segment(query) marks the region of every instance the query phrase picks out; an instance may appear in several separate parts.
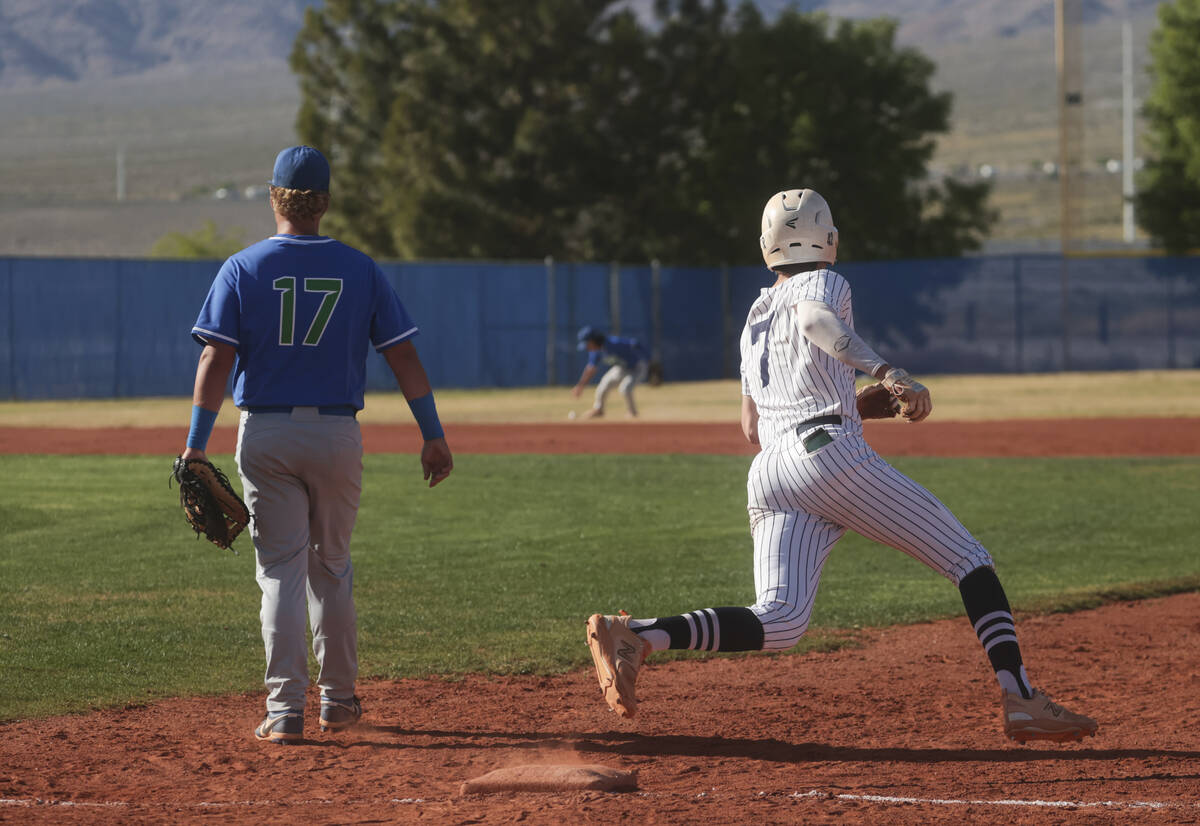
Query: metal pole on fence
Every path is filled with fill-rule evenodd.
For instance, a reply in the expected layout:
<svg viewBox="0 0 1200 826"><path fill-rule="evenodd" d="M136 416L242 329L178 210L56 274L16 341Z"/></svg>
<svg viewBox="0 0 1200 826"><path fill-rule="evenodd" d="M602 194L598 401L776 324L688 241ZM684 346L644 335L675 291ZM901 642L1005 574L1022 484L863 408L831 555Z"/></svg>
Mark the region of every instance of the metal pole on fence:
<svg viewBox="0 0 1200 826"><path fill-rule="evenodd" d="M732 343L732 315L730 290L731 286L729 268L727 264L722 264L720 279L722 330L722 378L728 378L732 376L730 354Z"/></svg>
<svg viewBox="0 0 1200 826"><path fill-rule="evenodd" d="M1070 318L1069 299L1070 295L1069 280L1069 257L1064 249L1061 260L1061 329L1062 347L1062 371L1070 370L1071 361L1070 350Z"/></svg>
<svg viewBox="0 0 1200 826"><path fill-rule="evenodd" d="M661 266L659 260L653 259L651 265L652 307L651 311L652 319L652 357L654 361L661 362L661 339L662 335L661 314Z"/></svg>
<svg viewBox="0 0 1200 826"><path fill-rule="evenodd" d="M114 291L115 305L114 357L112 398L120 397L122 359L121 354L123 343L123 333L124 327L122 315L123 293L123 280L119 261L116 266Z"/></svg>
<svg viewBox="0 0 1200 826"><path fill-rule="evenodd" d="M1167 350L1167 368L1176 368L1176 355L1174 321L1174 275L1166 280L1166 324Z"/></svg>
<svg viewBox="0 0 1200 826"><path fill-rule="evenodd" d="M554 385L556 381L556 290L555 263L552 256L547 255L544 260L546 275L547 321L546 355L547 373L547 385Z"/></svg>
<svg viewBox="0 0 1200 826"><path fill-rule="evenodd" d="M8 278L8 329L9 333L8 352L10 388L9 398L14 400L18 398L16 341L15 278L12 262L7 262L6 267Z"/></svg>
<svg viewBox="0 0 1200 826"><path fill-rule="evenodd" d="M1021 270L1020 257L1013 257L1014 310L1015 372L1023 372L1023 326L1022 303Z"/></svg>
<svg viewBox="0 0 1200 826"><path fill-rule="evenodd" d="M619 264L615 261L610 263L609 276L609 294L611 334L620 335L621 322L620 277L620 271Z"/></svg>

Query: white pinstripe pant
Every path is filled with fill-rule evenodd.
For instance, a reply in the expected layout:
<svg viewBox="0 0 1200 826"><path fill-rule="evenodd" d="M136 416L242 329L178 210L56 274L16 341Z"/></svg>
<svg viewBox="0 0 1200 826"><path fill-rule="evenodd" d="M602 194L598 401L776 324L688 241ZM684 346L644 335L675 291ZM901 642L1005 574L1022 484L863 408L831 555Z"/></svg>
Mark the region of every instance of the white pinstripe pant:
<svg viewBox="0 0 1200 826"><path fill-rule="evenodd" d="M979 566L992 565L991 555L935 496L887 464L858 434L846 434L844 427L825 427L836 440L809 455L796 434L786 435L758 454L750 468L748 480L748 508L754 545L756 604L750 607L764 625L764 649L784 649L796 645L808 626L822 570L832 548L847 529L906 553L956 583Z"/></svg>

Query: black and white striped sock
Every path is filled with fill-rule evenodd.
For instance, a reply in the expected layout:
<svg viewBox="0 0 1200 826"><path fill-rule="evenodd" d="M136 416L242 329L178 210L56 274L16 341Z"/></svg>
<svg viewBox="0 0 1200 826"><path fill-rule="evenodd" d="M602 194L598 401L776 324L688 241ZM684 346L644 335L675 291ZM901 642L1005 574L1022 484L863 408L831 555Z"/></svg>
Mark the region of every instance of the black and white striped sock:
<svg viewBox="0 0 1200 826"><path fill-rule="evenodd" d="M654 650L681 649L712 651L745 651L762 649L764 636L762 623L750 609L742 607L722 607L697 610L680 615L630 621L630 628L653 646Z"/></svg>
<svg viewBox="0 0 1200 826"><path fill-rule="evenodd" d="M985 566L976 569L961 580L959 587L968 616L1002 687L1011 693L1018 693L1027 700L1033 694L1023 665L1013 617L1003 589L993 569Z"/></svg>

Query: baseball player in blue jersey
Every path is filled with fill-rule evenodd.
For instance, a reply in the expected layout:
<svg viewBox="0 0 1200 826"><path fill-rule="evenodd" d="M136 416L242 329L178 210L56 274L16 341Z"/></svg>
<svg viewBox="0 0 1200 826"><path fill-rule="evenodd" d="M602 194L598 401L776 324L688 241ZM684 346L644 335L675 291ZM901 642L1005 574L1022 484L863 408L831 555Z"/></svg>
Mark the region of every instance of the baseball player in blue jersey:
<svg viewBox="0 0 1200 826"><path fill-rule="evenodd" d="M741 339L742 427L747 440L761 447L749 469L747 489L757 599L751 607L719 607L651 619L595 614L587 621L587 638L605 700L620 715L632 718L636 709L635 683L644 657L652 651L677 648L716 651L781 650L795 645L807 629L823 565L838 540L848 529L909 554L958 586L966 612L999 682L1004 733L1013 740L1077 740L1096 732L1097 722L1064 709L1031 685L1024 667L1011 611L989 553L935 496L890 466L865 442L855 389L855 370L877 377L900 403L900 415L915 423L931 413L930 392L905 371L888 364L854 332L849 284L833 270L839 237L826 201L816 192L806 189L779 192L768 201L762 217L761 254L776 278L751 306Z"/></svg>
<svg viewBox="0 0 1200 826"><path fill-rule="evenodd" d="M637 382L644 382L647 378L649 363L649 354L645 348L636 338L605 335L602 331L586 325L578 333L578 349L588 351L588 360L577 383L572 390L573 397L578 398L596 373L601 362L610 365L597 386L593 407L585 414L585 418L596 418L604 415L606 397L614 387L619 387L630 416L638 416L634 395L634 388Z"/></svg>
<svg viewBox="0 0 1200 826"><path fill-rule="evenodd" d="M320 730L340 730L356 724L363 711L356 693L357 635L349 544L360 500L363 447L356 415L364 403L366 361L371 346L383 354L410 406L424 438L420 463L431 488L447 477L453 465L427 377L412 341L419 330L377 265L366 255L319 233L319 223L329 204L329 166L319 151L298 145L281 151L276 159L269 193L278 233L231 256L218 271L191 334L203 346L196 374L193 413L184 458L205 458L204 451L232 371L234 403L241 409L236 459L252 521L266 658L267 716L253 733L260 740L286 744L302 740L307 684L306 623L311 625L313 650L320 667Z"/></svg>

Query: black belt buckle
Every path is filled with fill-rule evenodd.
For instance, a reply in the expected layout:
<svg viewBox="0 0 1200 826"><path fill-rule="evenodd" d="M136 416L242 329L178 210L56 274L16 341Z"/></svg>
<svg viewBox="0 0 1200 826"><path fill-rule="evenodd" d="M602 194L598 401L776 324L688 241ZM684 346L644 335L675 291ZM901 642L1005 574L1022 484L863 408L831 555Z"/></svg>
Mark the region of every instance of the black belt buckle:
<svg viewBox="0 0 1200 826"><path fill-rule="evenodd" d="M318 407L318 412L322 415L330 415L356 418L357 414L357 410L353 406L345 405L336 405L334 406L322 406Z"/></svg>
<svg viewBox="0 0 1200 826"><path fill-rule="evenodd" d="M797 434L815 426L824 425L841 425L843 420L841 415L834 414L814 417L803 421L796 426Z"/></svg>
<svg viewBox="0 0 1200 826"><path fill-rule="evenodd" d="M802 444L806 451L811 454L823 447L833 442L834 438L823 428L818 428L802 440Z"/></svg>

